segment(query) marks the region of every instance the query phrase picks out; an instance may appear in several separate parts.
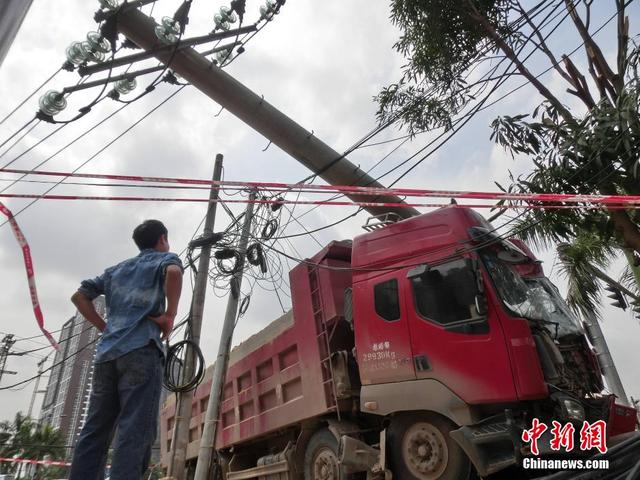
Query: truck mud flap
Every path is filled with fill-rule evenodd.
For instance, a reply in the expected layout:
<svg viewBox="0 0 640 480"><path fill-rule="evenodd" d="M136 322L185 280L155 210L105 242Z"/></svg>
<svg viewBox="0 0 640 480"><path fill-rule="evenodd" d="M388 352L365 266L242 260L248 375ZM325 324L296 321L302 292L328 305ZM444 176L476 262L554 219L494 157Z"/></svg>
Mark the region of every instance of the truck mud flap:
<svg viewBox="0 0 640 480"><path fill-rule="evenodd" d="M516 453L513 440L512 427L507 421L503 414L486 420L478 424L465 426L450 432L450 436L459 444L475 467L481 477L487 476L517 463Z"/></svg>

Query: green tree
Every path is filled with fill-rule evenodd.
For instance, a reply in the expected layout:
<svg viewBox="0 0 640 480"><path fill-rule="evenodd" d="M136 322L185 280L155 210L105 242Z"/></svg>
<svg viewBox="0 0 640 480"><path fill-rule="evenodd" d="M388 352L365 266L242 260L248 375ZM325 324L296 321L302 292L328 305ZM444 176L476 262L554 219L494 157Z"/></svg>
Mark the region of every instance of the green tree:
<svg viewBox="0 0 640 480"><path fill-rule="evenodd" d="M0 449L0 454L4 457L18 456L22 458L41 460L47 458L54 460L61 460L65 458L64 438L60 430L47 425L41 425L19 412L15 417L13 422L0 422L0 438L2 442ZM35 473L35 479L54 478L48 475L49 469L39 465L32 469ZM9 463L0 463L1 473L15 473L19 470L24 473L25 468L19 469L17 465L13 465Z"/></svg>
<svg viewBox="0 0 640 480"><path fill-rule="evenodd" d="M383 89L377 97L379 104L378 116L381 122L399 121L413 134L438 127L453 128L463 117L478 111L507 79L517 75L542 96L542 104L532 112L497 118L492 125L492 138L514 155L529 155L533 161L533 170L530 174L514 178L505 191L517 193L563 193L579 195L640 194L640 83L638 73L640 50L629 38L629 21L627 10L633 0L616 0L597 7L609 9L607 21L616 24L616 57L610 64L594 36L602 27L592 25L595 1L554 0L536 2L527 10L519 0L391 0L392 20L403 32L395 48L408 59L399 81ZM640 216L636 210L617 207L605 209L524 210L511 227L525 240L545 246L563 242L572 244L563 254L570 284L575 286L571 300L574 307L583 311L594 308L600 295L600 283L589 274L593 267L605 267L616 255L623 255L629 265L622 279L637 291L640 284ZM562 89L579 100L580 107L571 108L565 103L566 93L548 86L533 71L532 61L544 64L564 82ZM565 23L564 32L572 31L583 45L576 51L564 51L566 43L554 49L549 37Z"/></svg>

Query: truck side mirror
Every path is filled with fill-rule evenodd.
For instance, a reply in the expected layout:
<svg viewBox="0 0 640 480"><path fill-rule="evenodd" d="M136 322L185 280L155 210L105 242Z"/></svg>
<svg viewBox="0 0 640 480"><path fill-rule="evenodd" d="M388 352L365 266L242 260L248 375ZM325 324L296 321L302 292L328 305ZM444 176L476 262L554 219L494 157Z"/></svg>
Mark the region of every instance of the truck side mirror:
<svg viewBox="0 0 640 480"><path fill-rule="evenodd" d="M481 316L483 316L487 314L488 307L486 298L484 294L477 294L475 297L475 306L477 313Z"/></svg>

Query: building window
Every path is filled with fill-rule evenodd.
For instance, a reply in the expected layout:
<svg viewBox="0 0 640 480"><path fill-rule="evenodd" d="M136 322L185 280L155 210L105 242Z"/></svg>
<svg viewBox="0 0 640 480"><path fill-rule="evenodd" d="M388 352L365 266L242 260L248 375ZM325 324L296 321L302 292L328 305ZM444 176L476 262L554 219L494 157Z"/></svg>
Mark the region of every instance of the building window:
<svg viewBox="0 0 640 480"><path fill-rule="evenodd" d="M400 317L400 311L398 285L398 282L395 278L387 281L379 283L374 286L374 293L375 311L379 316L388 321L398 320Z"/></svg>

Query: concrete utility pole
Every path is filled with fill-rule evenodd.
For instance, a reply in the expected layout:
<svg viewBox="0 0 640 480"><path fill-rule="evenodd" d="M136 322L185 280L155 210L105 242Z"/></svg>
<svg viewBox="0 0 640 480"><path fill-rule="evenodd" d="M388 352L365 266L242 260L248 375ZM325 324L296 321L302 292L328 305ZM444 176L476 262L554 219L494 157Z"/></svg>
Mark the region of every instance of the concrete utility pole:
<svg viewBox="0 0 640 480"><path fill-rule="evenodd" d="M32 0L2 0L0 3L0 67L9 50L18 31L32 3Z"/></svg>
<svg viewBox="0 0 640 480"><path fill-rule="evenodd" d="M169 478L180 480L185 479L185 470L187 446L189 441L189 430L192 408L193 391L177 393L176 406L176 412L168 470L167 474ZM211 252L211 244L202 246L200 254L192 299L191 318L191 340L199 345L206 292ZM219 187L213 185L210 192L210 197L203 232L203 238L212 236L217 206L217 200L219 196ZM222 167L223 155L216 155L213 176L214 183L220 181L222 174ZM195 357L187 354L185 364L185 377L189 378L194 370Z"/></svg>
<svg viewBox="0 0 640 480"><path fill-rule="evenodd" d="M15 342L13 334L8 334L4 336L4 337L0 346L0 381L1 381L3 374L17 374L17 372L5 370L6 362L9 353L12 347Z"/></svg>
<svg viewBox="0 0 640 480"><path fill-rule="evenodd" d="M239 257L237 269L231 280L231 290L229 296L212 379L210 394L204 421L204 429L202 435L194 480L208 480L217 431L218 420L224 382L226 375L233 334L237 317L238 311L245 258L251 227L254 204L250 202L256 199L256 192L252 191L250 195L238 248Z"/></svg>
<svg viewBox="0 0 640 480"><path fill-rule="evenodd" d="M599 364L607 385L620 402L627 406L631 405L629 401L609 350L608 345L596 316L593 312L590 312L584 319L585 325L589 334L589 338L593 344Z"/></svg>
<svg viewBox="0 0 640 480"><path fill-rule="evenodd" d="M38 390L40 382L41 377L43 372L43 366L48 359L49 355L47 355L41 361L37 363L38 371L36 381L30 402L29 408L28 410L27 417L31 417L35 400L37 393L42 393L42 390Z"/></svg>
<svg viewBox="0 0 640 480"><path fill-rule="evenodd" d="M208 96L311 170L332 185L355 185L377 187L383 186L308 131L278 110L197 52L192 48L186 48L175 51L165 51L159 50L153 55L166 65L170 60L170 68ZM137 9L133 9L119 15L117 25L119 31L143 49L149 51L159 47L160 43L154 32L155 22ZM411 207L388 207L370 206L365 209L374 215L386 213L391 211L405 218L417 215L418 211ZM403 203L402 199L393 195L382 195L375 197L349 194L345 195L355 201L369 201Z"/></svg>

